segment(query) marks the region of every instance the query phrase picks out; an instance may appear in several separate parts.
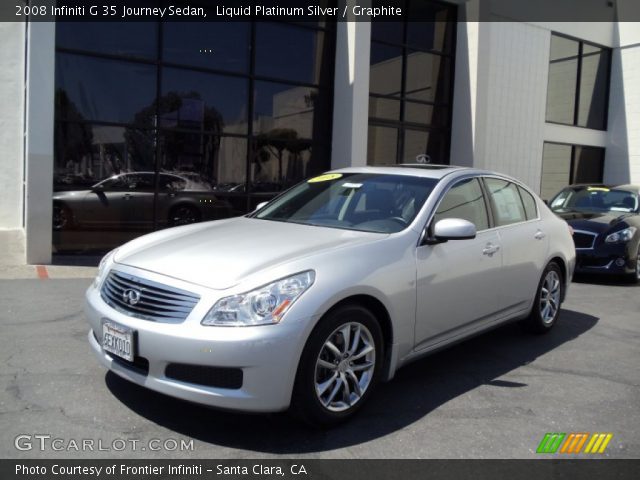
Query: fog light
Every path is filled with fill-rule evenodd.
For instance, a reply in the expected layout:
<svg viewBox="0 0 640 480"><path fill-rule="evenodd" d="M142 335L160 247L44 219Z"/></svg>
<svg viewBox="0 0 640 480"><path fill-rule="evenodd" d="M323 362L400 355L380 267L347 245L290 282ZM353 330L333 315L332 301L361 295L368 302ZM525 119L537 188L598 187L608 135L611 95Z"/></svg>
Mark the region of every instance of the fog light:
<svg viewBox="0 0 640 480"><path fill-rule="evenodd" d="M626 263L624 258L618 258L617 260L616 258L615 264L619 267L621 267L625 265L625 263Z"/></svg>

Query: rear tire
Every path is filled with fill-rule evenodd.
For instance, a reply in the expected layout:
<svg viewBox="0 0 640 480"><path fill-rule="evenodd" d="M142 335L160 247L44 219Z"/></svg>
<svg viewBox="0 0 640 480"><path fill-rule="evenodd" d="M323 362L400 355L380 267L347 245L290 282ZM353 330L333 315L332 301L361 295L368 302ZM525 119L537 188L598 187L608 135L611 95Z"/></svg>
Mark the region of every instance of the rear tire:
<svg viewBox="0 0 640 480"><path fill-rule="evenodd" d="M186 225L199 222L201 218L200 211L194 207L189 205L183 204L175 207L170 211L169 218L169 226L177 226Z"/></svg>
<svg viewBox="0 0 640 480"><path fill-rule="evenodd" d="M530 332L542 334L549 332L556 323L560 313L561 301L564 295L564 285L561 269L557 263L551 262L546 267L537 288L533 306L528 317L525 321L525 325Z"/></svg>
<svg viewBox="0 0 640 480"><path fill-rule="evenodd" d="M337 308L320 321L310 336L301 357L297 372L292 401L293 412L305 422L316 427L330 427L345 421L354 415L370 396L379 380L384 356L382 331L376 318L368 309L356 304L349 304Z"/></svg>

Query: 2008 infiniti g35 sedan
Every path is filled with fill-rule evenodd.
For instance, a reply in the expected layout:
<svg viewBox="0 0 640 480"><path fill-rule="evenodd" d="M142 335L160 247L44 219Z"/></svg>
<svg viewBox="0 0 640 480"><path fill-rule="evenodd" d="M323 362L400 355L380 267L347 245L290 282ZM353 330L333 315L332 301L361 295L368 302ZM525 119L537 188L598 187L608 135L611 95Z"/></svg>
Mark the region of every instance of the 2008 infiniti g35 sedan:
<svg viewBox="0 0 640 480"><path fill-rule="evenodd" d="M356 413L380 381L390 380L399 367L430 352L511 320L523 320L533 332L547 332L555 325L575 264L575 250L568 226L517 180L494 173L445 165L345 168L313 178L297 185L247 216L172 228L138 238L106 255L86 296L86 312L90 324L89 341L100 362L120 376L138 384L178 398L222 408L255 411L294 410L312 424L332 425Z"/></svg>

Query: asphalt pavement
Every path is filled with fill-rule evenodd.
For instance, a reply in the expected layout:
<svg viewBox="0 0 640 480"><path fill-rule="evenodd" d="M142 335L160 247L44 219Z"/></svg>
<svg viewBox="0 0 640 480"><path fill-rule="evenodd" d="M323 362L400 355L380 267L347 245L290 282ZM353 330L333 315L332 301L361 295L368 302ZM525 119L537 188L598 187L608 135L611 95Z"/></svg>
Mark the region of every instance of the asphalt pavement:
<svg viewBox="0 0 640 480"><path fill-rule="evenodd" d="M549 335L537 336L526 333L516 324L507 325L402 368L393 381L383 384L354 420L330 431L309 430L287 414L253 415L218 411L166 397L129 383L101 368L91 354L86 337L88 329L82 313L83 294L91 279L0 279L0 458L282 458L537 458L536 449L546 432L602 432L614 434L601 458L640 458L640 287L589 280L572 284L560 321Z"/></svg>

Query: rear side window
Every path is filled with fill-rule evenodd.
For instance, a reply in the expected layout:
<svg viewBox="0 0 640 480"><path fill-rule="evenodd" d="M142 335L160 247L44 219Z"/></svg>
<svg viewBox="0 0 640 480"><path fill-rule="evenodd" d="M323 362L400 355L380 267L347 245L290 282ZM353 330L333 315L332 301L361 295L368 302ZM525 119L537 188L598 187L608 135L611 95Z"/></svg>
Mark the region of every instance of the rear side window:
<svg viewBox="0 0 640 480"><path fill-rule="evenodd" d="M496 226L503 226L525 221L527 218L524 207L516 184L501 179L491 178L485 178L485 182L491 199L495 216Z"/></svg>
<svg viewBox="0 0 640 480"><path fill-rule="evenodd" d="M453 186L444 196L434 216L434 224L438 221L447 218L459 218L469 221L475 225L478 231L483 230L488 228L488 214L483 195L478 179L472 178L460 182Z"/></svg>
<svg viewBox="0 0 640 480"><path fill-rule="evenodd" d="M532 220L537 218L538 216L535 199L529 192L522 188L518 186L518 190L523 203L527 220Z"/></svg>

